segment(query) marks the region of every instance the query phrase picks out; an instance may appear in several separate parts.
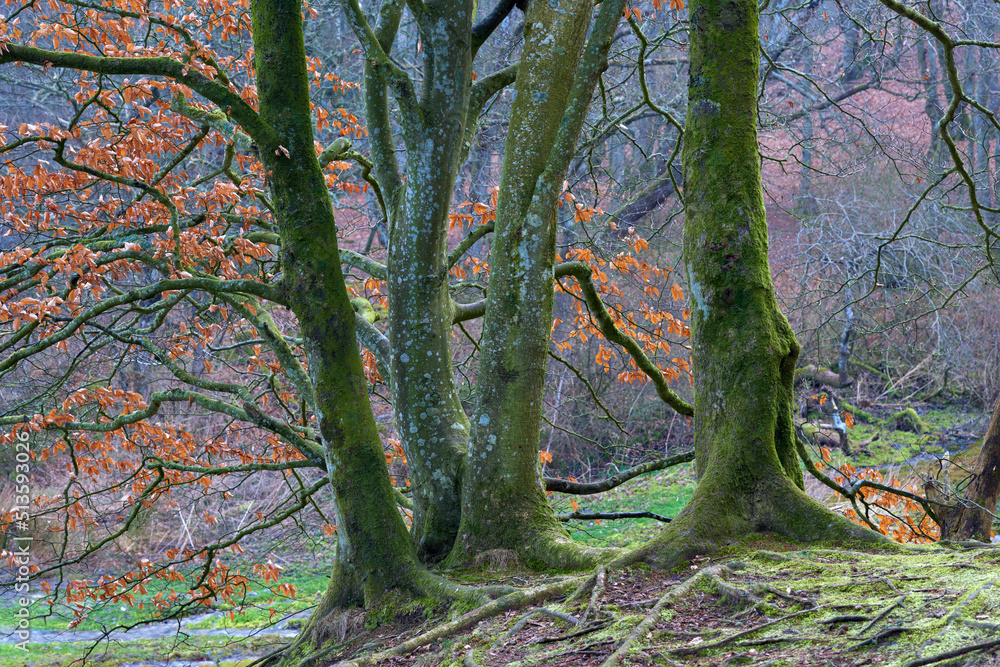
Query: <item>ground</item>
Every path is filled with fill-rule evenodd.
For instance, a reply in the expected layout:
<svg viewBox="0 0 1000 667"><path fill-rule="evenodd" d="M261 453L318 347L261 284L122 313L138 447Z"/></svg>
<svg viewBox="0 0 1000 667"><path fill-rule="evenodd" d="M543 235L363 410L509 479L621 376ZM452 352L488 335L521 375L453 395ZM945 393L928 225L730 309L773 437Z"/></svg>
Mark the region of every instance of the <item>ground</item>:
<svg viewBox="0 0 1000 667"><path fill-rule="evenodd" d="M963 653L953 660L918 664L993 665L1000 654L1000 548L935 548L904 555L867 553L819 547L806 550L771 539L733 546L727 554L696 560L673 574L634 569L609 573L604 592L590 609L586 623L578 624L536 612L515 634L504 636L531 609L511 612L483 623L471 631L434 642L401 657L379 661L373 664L411 667L458 664L471 650L475 664L485 667L548 665L555 667L601 666L659 601L684 585L685 593L667 603L619 663L623 665L814 665L818 666L901 665L994 639L992 649ZM413 625L411 619L401 626L386 626L360 634L345 645L338 659L349 659L362 646L377 650L412 639L434 623ZM580 619L590 603L588 595L575 603L549 601L545 609ZM492 581L524 584L524 574L516 571Z"/></svg>
<svg viewBox="0 0 1000 667"><path fill-rule="evenodd" d="M724 552L695 560L671 573L644 569L608 570L603 591L592 600L589 591L568 603L565 594L494 616L424 644L406 654L369 663L397 667L507 666L600 667L626 641L619 665L812 665L830 667L932 664L1000 667L1000 643L984 650L965 652L950 660L913 663L990 640L1000 642L1000 548L937 545L901 555L814 547L807 549L767 536L728 547ZM104 667L244 667L288 641L295 622L286 625L284 638L263 627L256 637L225 637L218 634L244 632L309 607L325 585L329 564L273 554L285 567L280 582L295 584L298 596L292 601L263 586L248 599L247 614L229 620L225 604L183 628L190 636L115 640L88 651L85 643L32 644L27 654L0 642L0 663L5 667L64 667L76 660ZM640 478L607 494L575 498L582 511L645 510L674 517L690 496L694 478L690 464ZM446 609L432 614L415 613L389 624L366 629L360 616L345 616L331 634L343 644L311 665L321 667L377 654L451 620ZM885 450L872 464L897 470L900 454L934 468L934 450L968 442L980 427L972 413L941 415L925 409L921 414L935 429L925 436L884 430L880 440ZM485 570L469 573L443 573L471 585L502 584L531 588L548 586L568 577L587 578L587 572L541 576L501 557L483 560ZM594 546L636 546L651 537L661 525L650 520L572 523L573 538ZM94 630L134 620L139 612L115 605L96 610L79 630ZM33 622L33 629L64 630L71 616ZM0 627L11 627L13 605L0 606ZM569 498L556 495L557 512L570 511ZM872 436L864 427L850 434L857 443ZM646 621L652 607L661 600L660 613ZM927 470L907 468L906 478ZM852 459L860 467L868 453ZM629 640L643 621L642 632Z"/></svg>

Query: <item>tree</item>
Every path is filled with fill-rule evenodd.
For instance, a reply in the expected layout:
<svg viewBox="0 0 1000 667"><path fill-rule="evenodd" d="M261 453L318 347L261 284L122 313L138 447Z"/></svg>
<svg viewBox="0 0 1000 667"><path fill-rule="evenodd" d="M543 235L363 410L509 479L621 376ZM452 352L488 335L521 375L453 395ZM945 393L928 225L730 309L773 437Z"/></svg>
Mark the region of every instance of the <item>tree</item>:
<svg viewBox="0 0 1000 667"><path fill-rule="evenodd" d="M20 196L4 212L23 247L3 256L4 340L0 370L25 390L0 419L5 426L61 435L44 455L70 454L73 473L61 498L47 499L51 513L76 514L91 528L103 498L129 485L123 522L77 555L64 543L48 570L116 541L156 502L215 477L281 470L294 495L273 519L258 511L256 527L268 526L315 502L313 495L327 484L334 490L338 561L313 625L338 606L384 606L387 596L483 598L428 574L419 561L447 555L458 529L460 481L468 499L499 489L490 502L465 502L467 529L461 561L489 548L516 548L541 562L578 564L598 557L571 544L548 506L537 474L538 432L554 275L575 277L604 334L625 346L665 400L690 413L640 345L623 334L598 297L589 265L571 261L554 271L555 214L563 180L622 12L621 2L605 2L592 25L589 3L566 3L568 21L552 5L532 5L525 63L496 226L502 250L494 257L490 298L526 298L507 307L454 303L447 278L453 265L488 226L448 253L447 238L452 191L482 104L515 77L511 66L473 83L471 59L515 4L506 2L475 26L471 2L414 7L423 55L422 90L389 57L405 3L385 2L373 28L355 1L341 5L363 48L371 162L341 136L320 151L314 135L334 125L309 94L324 78L305 51L301 5L283 0L252 6L253 61L238 47L225 57L198 40L219 30L225 42L249 26L228 20L229 5L204 6L193 33L173 13L71 4L55 23L33 7L30 40L51 41L51 49L23 45L19 27L4 38L0 64L26 64L78 73L71 117L18 127L21 137L2 148L30 166L10 170L4 188ZM329 187L351 189L323 170L342 166L344 158L362 164L384 208L390 243L387 265L339 249ZM396 418L415 491L412 542L395 504L408 504L390 484L356 339L389 371ZM479 433L473 445L451 368L450 327L487 311L486 364L479 374ZM215 556L237 545L250 528L204 547L172 551L169 559L206 564L191 590L197 601L230 594L234 575ZM208 437L203 448L184 426L151 421L176 417L183 404L260 430L236 449L224 437ZM372 325L378 314L369 302L350 300L341 261L388 281L388 339ZM156 361L164 373L130 380L119 371L139 357ZM390 89L399 110L399 128L407 153L403 178L388 110ZM502 532L489 525L501 499L531 509L509 515ZM58 171L17 153L28 148L49 151ZM341 109L340 134L363 134L352 115ZM510 339L505 326L512 310L528 318ZM115 595L130 595L136 580L125 576L114 582ZM63 369L36 385L33 375L38 364ZM81 582L73 584L75 599L105 595ZM319 467L326 476L309 484L295 471ZM126 472L126 480L102 484L102 471ZM202 170L192 164L199 147L212 167ZM179 43L142 37L144 27ZM206 354L234 368L220 373ZM168 576L165 564L140 576ZM54 216L38 216L32 196ZM491 387L507 395L494 406ZM548 80L574 70L554 88ZM210 134L222 151L204 145ZM526 371L513 378L510 362ZM463 468L484 473L461 478Z"/></svg>
<svg viewBox="0 0 1000 667"><path fill-rule="evenodd" d="M792 420L792 382L800 346L776 302L768 261L756 119L760 65L758 9L753 0L692 2L688 114L684 130L685 251L691 304L695 407L672 392L653 337L637 342L630 315L603 304L599 269L582 261L557 261L558 206L588 110L618 33L624 2L606 1L598 9L577 0L528 4L520 61L474 78L475 57L516 5L505 1L476 23L474 2L385 2L372 24L356 0L339 4L361 47L369 156L356 151L347 137L365 134L348 110L340 110L342 137L330 136L331 112L309 96L325 77L306 51L300 2L271 0L252 4L253 63L239 46L211 48L199 39L215 30L233 39L240 31L225 3L204 3L197 37L174 14L114 5L101 10L73 1L55 23L42 12L25 35L6 25L0 60L71 71L79 80L68 120L26 125L2 151L50 151L58 171L24 153L3 184L19 197L4 210L22 247L2 256L3 338L0 371L26 388L0 425L55 433L51 451L92 476L121 464L128 479L102 488L106 497L128 485L123 533L145 506L209 477L279 469L295 493L282 517L309 504L324 485L333 488L338 542L337 567L310 630L341 605L386 606L406 596L484 601L484 597L429 574L421 562L467 563L490 549L510 549L534 565L579 566L610 557L572 545L552 514L538 472L538 441L555 287L577 296L587 307L586 327L623 349L668 405L695 420L699 487L689 507L657 540L635 555L667 567L737 536L767 530L803 540L878 538L804 496ZM449 249L457 175L468 157L480 113L492 96L516 82L496 209L474 206L482 224ZM357 164L381 205L389 245L386 263L340 249L329 189L352 189L334 173ZM412 502L392 486L368 395L377 372L387 373L395 421L413 485ZM238 450L219 436L198 447L189 431L153 422L188 406L256 428ZM467 418L453 364L452 327L483 317L471 421ZM463 286L449 279L466 252L493 232L486 299L460 302ZM205 563L196 587L203 599L225 593L232 579L214 557L238 541L227 539L177 557ZM121 390L88 376L79 358L113 377L138 353L156 359L164 374ZM650 97L644 54L650 43L631 9L627 16L638 54L642 105L682 127ZM412 74L393 49L404 28L404 11L412 14L420 67ZM340 264L366 273L388 306L351 296ZM78 492L71 480L55 505L90 520L96 494ZM621 124L603 108L588 144L595 145ZM224 373L203 357L204 373L185 357L201 349L233 367ZM319 468L325 475L313 482L298 477L299 468ZM396 505L413 505L409 535ZM115 459L108 450L120 444L133 459ZM142 36L143 31L172 37L180 46ZM678 191L669 160L664 172Z"/></svg>
<svg viewBox="0 0 1000 667"><path fill-rule="evenodd" d="M792 389L799 344L775 300L767 256L767 228L762 195L756 118L759 59L758 8L753 0L725 3L697 0L690 3L690 78L684 138L685 246L691 304L692 359L695 376L695 443L699 480L694 496L677 519L640 552L643 557L668 567L747 533L770 531L798 541L833 540L880 541L878 536L825 509L802 492L802 473L796 457Z"/></svg>

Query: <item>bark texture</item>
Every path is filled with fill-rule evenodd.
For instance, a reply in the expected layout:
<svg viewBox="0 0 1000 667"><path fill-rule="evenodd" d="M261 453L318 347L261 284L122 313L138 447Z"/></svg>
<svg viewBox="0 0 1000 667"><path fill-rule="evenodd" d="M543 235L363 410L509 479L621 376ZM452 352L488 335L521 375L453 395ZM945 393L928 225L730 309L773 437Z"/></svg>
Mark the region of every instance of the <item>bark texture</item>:
<svg viewBox="0 0 1000 667"><path fill-rule="evenodd" d="M592 561L593 554L574 545L549 506L538 471L538 446L546 365L552 319L557 207L565 176L598 75L605 67L610 40L621 13L620 1L611 0L603 7L581 57L593 5L585 0L555 0L530 4L526 17L525 43L516 83L517 95L512 109L499 195L477 389L477 400L463 486L462 524L449 563L463 563L485 549L514 549L528 561L568 567Z"/></svg>
<svg viewBox="0 0 1000 667"><path fill-rule="evenodd" d="M461 515L460 490L462 459L469 436L469 422L461 405L453 370L450 338L454 307L447 287L447 244L448 214L457 173L465 154L463 143L468 112L472 60L471 37L474 4L466 0L453 0L423 7L417 17L424 53L423 90L417 91L399 84L399 73L393 73L388 58L401 18L404 2L384 2L371 35L359 21L356 31L366 51L365 98L374 173L386 195L389 236L387 272L392 385L395 422L409 465L414 505L412 538L422 561L437 561L447 554L455 539ZM407 157L405 180L400 171L389 113L388 92L390 82L401 111L399 117Z"/></svg>
<svg viewBox="0 0 1000 667"><path fill-rule="evenodd" d="M768 238L761 184L756 123L756 101L759 61L758 12L755 0L691 1L691 68L683 153L686 208L684 239L691 307L692 356L695 381L695 448L699 484L687 508L640 556L666 567L746 533L772 531L803 542L824 539L868 539L870 532L825 509L804 494L801 470L795 455L792 415L792 388L799 345L775 298L768 263Z"/></svg>
<svg viewBox="0 0 1000 667"><path fill-rule="evenodd" d="M397 509L371 407L355 334L355 318L340 266L333 210L314 146L300 2L296 0L257 0L251 8L261 121L274 128L276 145L260 145L261 158L270 172L274 207L282 243L282 260L285 276L283 287L289 304L299 321L309 365L327 470L335 493L338 528L338 555L330 586L314 617L319 618L333 607L376 603L389 589L413 589L418 565L404 524Z"/></svg>
<svg viewBox="0 0 1000 667"><path fill-rule="evenodd" d="M973 476L964 494L964 500L942 526L942 539L964 540L973 539L989 543L992 533L993 515L996 511L998 498L1000 494L1000 399L997 399L982 447L973 464Z"/></svg>

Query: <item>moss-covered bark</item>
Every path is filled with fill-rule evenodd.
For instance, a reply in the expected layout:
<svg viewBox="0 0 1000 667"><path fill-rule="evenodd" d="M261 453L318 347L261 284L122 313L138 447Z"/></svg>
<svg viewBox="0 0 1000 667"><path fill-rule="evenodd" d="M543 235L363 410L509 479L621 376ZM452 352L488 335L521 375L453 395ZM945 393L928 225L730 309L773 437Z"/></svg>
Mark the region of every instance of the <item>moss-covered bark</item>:
<svg viewBox="0 0 1000 667"><path fill-rule="evenodd" d="M301 4L296 0L255 0L252 10L254 44L261 120L274 128L276 145L259 145L261 158L269 171L274 207L282 242L283 288L289 304L299 321L308 360L328 474L335 492L339 542L337 562L331 585L317 614L322 614L331 606L376 602L388 589L414 589L418 565L405 526L397 510L367 392L367 387L355 336L354 316L340 267L334 217L324 179L315 151L302 29Z"/></svg>
<svg viewBox="0 0 1000 667"><path fill-rule="evenodd" d="M814 502L801 491L802 476L795 453L792 414L792 387L799 346L775 299L769 270L767 228L762 194L756 125L756 105L759 53L757 4L755 0L691 1L691 68L683 153L686 212L684 240L691 304L692 357L695 381L695 446L699 484L687 508L642 555L666 565L746 532L773 531L800 540L863 538L869 533Z"/></svg>
<svg viewBox="0 0 1000 667"><path fill-rule="evenodd" d="M375 174L387 195L389 238L387 273L389 288L389 337L392 348L393 403L396 425L408 462L414 502L412 537L422 560L440 560L453 545L460 518L460 486L462 459L469 436L469 423L460 402L453 371L450 341L453 307L447 284L447 230L452 191L464 151L462 147L471 81L471 33L474 4L464 0L424 7L418 22L424 51L424 86L418 99L414 91L401 90L402 126L407 152L406 179L401 179L388 111L386 68L367 64L365 79L366 106ZM374 36L383 52L389 54L401 15L402 3L385 3Z"/></svg>
<svg viewBox="0 0 1000 667"><path fill-rule="evenodd" d="M965 540L972 539L989 542L993 531L993 516L996 511L998 498L1000 494L1000 399L997 399L982 447L973 464L972 479L965 491L963 501L948 522L948 530L942 524L942 539Z"/></svg>
<svg viewBox="0 0 1000 667"><path fill-rule="evenodd" d="M620 2L606 2L582 53L593 4L582 0L558 0L531 3L525 21L525 41L516 84L517 95L512 109L499 195L473 425L463 484L462 525L449 562L461 563L480 551L499 548L518 550L527 560L566 566L585 562L594 556L574 548L551 510L538 474L538 440L552 312L557 203L565 173L599 73L604 68L611 39L621 13Z"/></svg>

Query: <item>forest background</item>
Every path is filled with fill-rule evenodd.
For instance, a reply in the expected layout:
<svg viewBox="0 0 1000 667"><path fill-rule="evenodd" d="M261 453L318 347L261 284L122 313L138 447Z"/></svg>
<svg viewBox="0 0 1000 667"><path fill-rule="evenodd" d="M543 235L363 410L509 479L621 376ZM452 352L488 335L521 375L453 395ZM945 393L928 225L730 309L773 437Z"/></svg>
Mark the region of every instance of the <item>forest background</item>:
<svg viewBox="0 0 1000 667"><path fill-rule="evenodd" d="M328 557L339 548L330 585L301 636L315 641L334 611L362 603L375 619L405 598L474 602L503 593L447 582L423 566L589 568L616 556L569 540L561 520L607 522L615 512L555 514L545 492L585 497L643 474L698 462L650 497L699 493L680 522L636 553L667 570L742 534L776 533L795 540L870 538L846 519L821 536L804 517L827 516L781 489L803 486L819 457L835 464L833 476L806 487L823 500L830 485L854 522L904 542L933 541L979 517L966 536L989 540L997 455L981 445L998 391L1000 339L993 244L997 234L997 17L991 3L877 3L780 2L716 17L717 3L588 6L582 3L472 8L462 3L305 6L287 2L148 6L142 3L9 3L0 32L5 67L1 353L5 465L6 546L23 533L37 537L32 579L75 626L109 605L145 605L154 616L216 605L242 610L250 578L271 586L288 543ZM697 98L725 76L733 79L735 144L719 139ZM31 510L20 501L17 442L31 434ZM740 318L713 323L712 300L749 305ZM707 45L691 39L687 11L702 8ZM941 463L971 443L965 461ZM769 297L771 277L787 323ZM735 231L712 241L730 217Z"/></svg>

